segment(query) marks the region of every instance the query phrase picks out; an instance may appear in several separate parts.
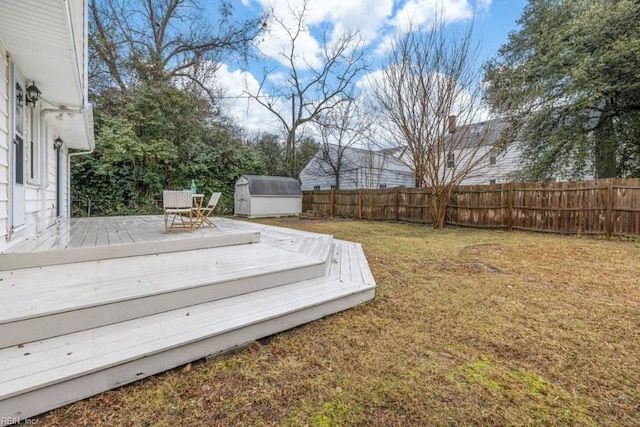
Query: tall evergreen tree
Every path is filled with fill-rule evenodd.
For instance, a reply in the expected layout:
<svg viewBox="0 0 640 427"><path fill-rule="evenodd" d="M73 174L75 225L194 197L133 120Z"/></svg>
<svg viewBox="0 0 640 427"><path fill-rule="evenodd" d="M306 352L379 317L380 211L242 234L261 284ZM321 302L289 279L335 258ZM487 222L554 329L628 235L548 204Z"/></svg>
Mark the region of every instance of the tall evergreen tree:
<svg viewBox="0 0 640 427"><path fill-rule="evenodd" d="M597 177L640 175L640 4L635 0L530 0L519 21L520 29L510 34L508 43L501 48L496 58L488 63L485 70L488 100L497 112L512 117L514 131L521 143L525 160L523 177L529 179L547 179L554 175L570 179L593 173Z"/></svg>

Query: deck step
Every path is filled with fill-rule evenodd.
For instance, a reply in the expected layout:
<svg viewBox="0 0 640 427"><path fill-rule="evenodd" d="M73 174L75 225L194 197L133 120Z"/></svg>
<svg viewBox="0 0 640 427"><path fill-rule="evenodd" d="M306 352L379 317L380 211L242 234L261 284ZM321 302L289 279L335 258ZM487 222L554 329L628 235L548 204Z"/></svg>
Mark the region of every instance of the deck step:
<svg viewBox="0 0 640 427"><path fill-rule="evenodd" d="M51 409L212 354L216 354L246 343L343 310L374 298L375 283L358 283L333 277L313 279L162 313L32 343L0 350L0 417L7 419L24 419Z"/></svg>
<svg viewBox="0 0 640 427"><path fill-rule="evenodd" d="M0 348L65 334L215 300L309 279L321 277L326 273L327 254L320 252L304 255L260 243L252 244L158 254L16 270L0 272L0 294L3 298L3 309L0 313ZM324 250L329 251L323 238Z"/></svg>
<svg viewBox="0 0 640 427"><path fill-rule="evenodd" d="M107 245L100 245L89 247L67 247L39 251L32 247L32 242L28 241L10 253L0 253L0 271L5 271L18 269L111 259L162 253L167 253L255 243L260 242L260 234L256 232L249 232L235 231L231 232L210 233L196 238L189 238L189 232L174 233L159 241L139 241Z"/></svg>

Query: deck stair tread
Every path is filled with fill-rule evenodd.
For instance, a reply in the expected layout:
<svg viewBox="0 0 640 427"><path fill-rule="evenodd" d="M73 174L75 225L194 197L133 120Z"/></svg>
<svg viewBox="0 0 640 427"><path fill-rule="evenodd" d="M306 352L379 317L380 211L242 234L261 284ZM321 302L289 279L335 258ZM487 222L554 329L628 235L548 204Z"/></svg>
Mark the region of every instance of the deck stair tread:
<svg viewBox="0 0 640 427"><path fill-rule="evenodd" d="M175 252L257 243L261 240L259 233L226 230L213 233L202 234L192 237L187 233L171 233L167 236L162 236L162 240L153 240L143 233L129 232L118 237L116 241L108 239L94 242L87 246L85 240L75 244L67 244L56 242L52 243L48 241L57 238L54 231L49 238L35 239L12 249L11 253L0 253L0 272L18 269L48 266L55 266L80 262L94 261ZM82 235L82 231L75 230Z"/></svg>
<svg viewBox="0 0 640 427"><path fill-rule="evenodd" d="M347 281L337 278L320 278L305 281L198 305L45 340L7 348L0 350L0 400L30 391L43 386L73 378L185 344L303 309L323 302L370 289L374 285Z"/></svg>
<svg viewBox="0 0 640 427"><path fill-rule="evenodd" d="M339 240L334 240L335 245L335 249L332 256L328 273L328 277L337 277L344 280L348 280L370 284L376 284L372 274L361 245L357 243L348 242Z"/></svg>
<svg viewBox="0 0 640 427"><path fill-rule="evenodd" d="M272 240L268 239L263 243L269 246L298 254L305 255L313 258L322 259L326 259L331 253L331 248L333 244L333 240L332 236L322 235L312 237L290 238L279 240Z"/></svg>
<svg viewBox="0 0 640 427"><path fill-rule="evenodd" d="M16 270L9 272L0 272L0 292L3 296L4 307L0 314L0 323L18 320L26 317L58 312L73 308L83 308L98 304L104 304L184 289L233 280L239 277L259 276L269 272L294 269L322 263L324 259L295 254L261 244L244 245L123 258Z"/></svg>
<svg viewBox="0 0 640 427"><path fill-rule="evenodd" d="M216 224L227 229L232 230L248 232L259 232L261 235L261 241L263 242L275 240L285 240L290 238L311 237L316 237L323 234L293 229L251 222L231 220L226 218L216 218Z"/></svg>

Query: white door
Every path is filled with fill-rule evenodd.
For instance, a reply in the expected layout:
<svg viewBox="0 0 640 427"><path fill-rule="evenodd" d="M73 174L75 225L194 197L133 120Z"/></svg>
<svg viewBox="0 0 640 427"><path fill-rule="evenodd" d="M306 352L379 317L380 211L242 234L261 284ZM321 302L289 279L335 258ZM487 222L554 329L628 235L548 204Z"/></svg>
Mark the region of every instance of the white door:
<svg viewBox="0 0 640 427"><path fill-rule="evenodd" d="M25 137L24 133L25 115L25 87L24 80L19 74L15 66L16 65L12 65L11 103L12 107L11 130L13 144L12 147L11 181L12 189L11 195L12 217L12 228L19 227L25 223L25 189L24 185L25 177Z"/></svg>
<svg viewBox="0 0 640 427"><path fill-rule="evenodd" d="M250 205L248 183L242 183L236 185L235 194L235 198L234 215L250 215Z"/></svg>

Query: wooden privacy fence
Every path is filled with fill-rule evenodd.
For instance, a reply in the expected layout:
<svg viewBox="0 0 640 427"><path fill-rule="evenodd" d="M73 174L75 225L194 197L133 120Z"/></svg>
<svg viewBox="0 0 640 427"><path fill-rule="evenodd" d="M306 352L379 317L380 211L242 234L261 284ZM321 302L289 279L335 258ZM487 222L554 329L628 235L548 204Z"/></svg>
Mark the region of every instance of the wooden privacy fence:
<svg viewBox="0 0 640 427"><path fill-rule="evenodd" d="M627 178L577 182L525 183L515 183L458 187L447 205L446 224L484 228L513 229L570 234L594 234L624 236L640 236L640 179ZM303 211L316 211L329 216L339 216L373 220L391 220L430 223L429 210L430 196L423 188L394 188L381 190L328 190L303 192Z"/></svg>

